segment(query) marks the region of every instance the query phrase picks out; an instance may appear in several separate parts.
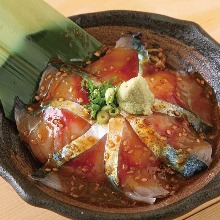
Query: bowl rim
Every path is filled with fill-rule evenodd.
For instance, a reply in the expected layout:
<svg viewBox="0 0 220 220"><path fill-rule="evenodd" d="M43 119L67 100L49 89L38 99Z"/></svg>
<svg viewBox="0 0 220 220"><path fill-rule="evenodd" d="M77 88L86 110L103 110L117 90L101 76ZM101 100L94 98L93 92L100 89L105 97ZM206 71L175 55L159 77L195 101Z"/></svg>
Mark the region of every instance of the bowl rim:
<svg viewBox="0 0 220 220"><path fill-rule="evenodd" d="M216 175L207 185L195 193L175 203L159 209L161 213L155 213L155 210L145 212L131 213L113 213L102 211L104 212L98 212L93 210L89 210L77 207L71 205L55 199L34 185L32 182L28 181L24 175L10 168L10 163L0 162L0 176L8 182L22 199L31 205L48 209L62 215L70 218L83 219L130 219L168 219L177 217L186 213L192 210L198 206L210 200L220 196L220 174ZM87 19L90 19L95 16L114 16L121 14L124 16L130 16L137 14L146 18L155 20L159 22L166 22L178 25L184 25L191 31L196 31L203 37L206 42L212 45L216 52L220 52L220 44L216 41L203 29L196 23L173 18L163 15L152 13L135 11L119 10L112 10L110 11L105 11L71 16L70 19L74 21L83 28L88 24ZM4 116L2 106L0 112L0 135L1 137L2 129L2 123L11 124ZM100 20L100 25L95 26L102 26L104 21ZM178 214L173 211L178 208ZM118 26L130 26L128 25L122 24ZM36 197L40 198L42 199L36 199Z"/></svg>

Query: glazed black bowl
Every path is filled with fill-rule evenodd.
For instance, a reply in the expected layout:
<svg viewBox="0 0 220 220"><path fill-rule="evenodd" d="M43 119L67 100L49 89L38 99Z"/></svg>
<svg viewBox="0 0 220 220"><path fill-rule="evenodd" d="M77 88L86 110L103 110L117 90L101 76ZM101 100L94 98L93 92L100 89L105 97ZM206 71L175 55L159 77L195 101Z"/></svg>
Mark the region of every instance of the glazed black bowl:
<svg viewBox="0 0 220 220"><path fill-rule="evenodd" d="M219 172L220 168L220 120L219 107L217 107L214 113L217 119L216 123L218 134L213 155L213 161L208 170L200 174L188 181L185 187L173 196L162 200L153 205L147 205L143 207L125 208L107 208L99 207L80 202L64 194L33 182L29 179L28 175L34 171L39 165L33 158L31 154L28 150L22 143L18 135L15 125L4 117L2 110L0 112L0 173L3 178L10 183L19 195L27 202L32 205L48 209L70 218L79 219L168 219L177 217L186 213L205 202L220 196L220 176ZM110 45L114 45L115 41L124 33L129 32L143 32L143 41L148 43L149 46L160 45L166 52L168 65L172 68L188 72L193 71L199 72L209 83L215 89L217 100L219 106L220 100L220 45L216 42L202 29L195 23L183 21L156 14L130 11L109 11L98 13L79 15L70 18L84 28L104 44Z"/></svg>

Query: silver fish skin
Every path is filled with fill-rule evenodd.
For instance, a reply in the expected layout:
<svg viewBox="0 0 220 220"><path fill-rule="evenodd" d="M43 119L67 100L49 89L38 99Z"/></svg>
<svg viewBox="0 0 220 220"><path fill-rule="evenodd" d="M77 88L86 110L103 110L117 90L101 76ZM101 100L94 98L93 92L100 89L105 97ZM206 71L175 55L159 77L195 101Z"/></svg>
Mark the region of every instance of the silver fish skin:
<svg viewBox="0 0 220 220"><path fill-rule="evenodd" d="M106 142L104 155L105 167L105 172L108 178L116 188L119 184L118 173L118 163L119 151L122 139L122 136L124 128L125 123L125 119L121 117L117 117L115 118L111 118L109 122L108 129L107 141Z"/></svg>
<svg viewBox="0 0 220 220"><path fill-rule="evenodd" d="M74 140L70 143L65 146L59 151L55 153L49 158L47 162L41 169L41 170L48 172L53 171L53 168L57 168L59 167L68 161L76 157L82 153L86 151L96 144L108 131L108 129L107 125L101 125L97 123L96 123L91 126L91 127L85 134L81 136Z"/></svg>
<svg viewBox="0 0 220 220"><path fill-rule="evenodd" d="M142 67L145 62L149 61L149 54L147 50L146 50L144 45L141 44L141 41L142 35L140 32L136 34L130 33L132 35L128 37L121 37L116 43L115 48L122 47L128 48L132 48L136 50L138 53L139 66L139 70L138 75L142 75L143 73L143 69Z"/></svg>
<svg viewBox="0 0 220 220"><path fill-rule="evenodd" d="M153 107L153 111L169 115L169 116L178 117L187 117L188 122L190 123L197 132L204 132L211 129L212 127L213 126L203 121L193 113L181 107L162 100L156 99L155 99Z"/></svg>
<svg viewBox="0 0 220 220"><path fill-rule="evenodd" d="M167 141L162 138L157 131L153 129L150 125L147 125L144 121L145 116L135 116L129 115L125 112L124 115L138 136L141 140L154 154L158 159L164 163L169 167L186 177L190 177L199 172L207 168L208 166L206 163L198 159L194 156L189 154L190 153L182 153L177 150L168 144Z"/></svg>

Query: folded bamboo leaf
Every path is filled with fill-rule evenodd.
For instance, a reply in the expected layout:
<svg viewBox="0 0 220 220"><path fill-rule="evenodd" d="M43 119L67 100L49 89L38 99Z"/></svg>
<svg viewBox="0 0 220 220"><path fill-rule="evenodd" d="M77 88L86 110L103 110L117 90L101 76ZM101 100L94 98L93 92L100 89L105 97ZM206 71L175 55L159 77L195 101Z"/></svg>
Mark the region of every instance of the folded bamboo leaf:
<svg viewBox="0 0 220 220"><path fill-rule="evenodd" d="M39 80L41 74L47 63L52 57L57 56L65 61L76 60L80 60L85 61L91 58L95 51L101 47L101 43L78 26L73 22L59 13L42 0L21 0L17 1L11 0L0 0L0 86L0 96L6 116L13 120L13 104L15 95L20 97L26 103L30 102Z"/></svg>

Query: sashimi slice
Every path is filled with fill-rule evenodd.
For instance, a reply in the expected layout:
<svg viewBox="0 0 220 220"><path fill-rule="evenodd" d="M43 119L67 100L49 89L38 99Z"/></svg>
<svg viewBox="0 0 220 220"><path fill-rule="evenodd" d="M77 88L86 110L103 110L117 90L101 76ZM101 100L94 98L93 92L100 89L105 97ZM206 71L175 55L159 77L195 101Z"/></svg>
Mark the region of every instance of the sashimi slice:
<svg viewBox="0 0 220 220"><path fill-rule="evenodd" d="M145 78L149 85L150 90L153 92L156 98L166 101L179 106L188 110L194 113L206 123L212 126L213 120L212 114L214 107L214 103L212 100L213 91L201 77L197 77L195 73L194 74L180 73L172 71L164 70L165 71L160 71L150 68L146 67L151 65L147 63L144 69L143 77Z"/></svg>
<svg viewBox="0 0 220 220"><path fill-rule="evenodd" d="M41 111L35 115L33 111L28 111L24 105L21 101L17 100L15 106L15 118L18 130L21 136L23 141L29 146L34 155L40 162L45 163L51 155L55 152L60 150L64 146L68 144L73 140L82 135L91 127L90 123L72 112L68 110L64 109L55 108L48 106Z"/></svg>
<svg viewBox="0 0 220 220"><path fill-rule="evenodd" d="M102 184L106 181L106 177L104 171L104 148L106 140L106 134L100 140L89 149L78 156L73 158L67 162L57 169L54 169L53 172L43 173L41 169L36 173L31 176L35 181L42 182L41 183L59 191L65 192L73 195L77 195L90 185L98 186L96 184Z"/></svg>
<svg viewBox="0 0 220 220"><path fill-rule="evenodd" d="M106 134L108 129L106 125L101 125L97 123L95 123L85 133L66 145L63 145L61 149L58 151L52 154L49 158L47 162L42 168L43 171L49 172L58 167L62 165L68 161L76 157L89 149L94 145Z"/></svg>
<svg viewBox="0 0 220 220"><path fill-rule="evenodd" d="M125 119L121 117L112 118L109 122L109 131L105 148L105 171L108 178L114 186L127 196L132 199L137 201L146 202L151 204L155 202L156 198L161 197L167 196L169 192L166 188L169 184L165 179L170 177L166 177L166 172L164 168L163 173L163 178L162 180L158 174L158 170L162 171L161 166L163 165L156 158L150 150L145 146L134 132L131 127Z"/></svg>
<svg viewBox="0 0 220 220"><path fill-rule="evenodd" d="M41 100L45 103L53 99L63 100L67 100L80 103L81 104L87 104L89 100L88 97L89 96L87 92L84 88L81 87L81 83L83 79L81 72L79 74L79 67L75 68L73 67L75 66L69 66L72 68L67 69L64 69L68 71L64 71L61 67L62 71L54 67L53 67L50 63L44 72L44 73L41 79L38 90L37 95L34 97L38 100L37 101ZM82 70L80 69L80 71L84 71Z"/></svg>
<svg viewBox="0 0 220 220"><path fill-rule="evenodd" d="M159 112L167 115L181 118L185 118L193 127L197 132L206 132L212 129L212 125L205 122L198 117L194 113L190 112L185 109L181 107L170 103L163 100L155 99L153 107L153 111L155 112Z"/></svg>
<svg viewBox="0 0 220 220"><path fill-rule="evenodd" d="M199 172L207 168L208 166L205 162L197 158L193 155L189 154L189 152L183 150L181 146L179 148L175 148L167 142L167 138L159 134L153 126L148 123L145 116L138 116L126 115L126 117L135 132L141 140L154 154L157 158L163 162L169 167L170 167L186 177L190 177Z"/></svg>
<svg viewBox="0 0 220 220"><path fill-rule="evenodd" d="M214 102L212 101L213 97L212 96L214 93L210 86L208 86L204 79L201 79L201 76L197 76L195 73L190 75L185 73L179 74L177 73L178 80L177 85L177 95L179 92L180 96L179 98L185 106L189 105L189 109L201 118L206 122L210 124L213 124L213 116Z"/></svg>
<svg viewBox="0 0 220 220"><path fill-rule="evenodd" d="M138 69L139 65L138 58L138 54L136 50L130 48L118 47L119 48L114 48L108 51L105 56L102 57L98 60L87 66L86 69L89 73L95 76L101 81L110 80L116 77L115 81L113 83L116 85L124 81L127 81L132 78L137 76L138 74Z"/></svg>
<svg viewBox="0 0 220 220"><path fill-rule="evenodd" d="M171 188L172 183L169 181L170 175L166 169L160 169L163 165L139 138L135 133L127 121L126 121L125 125L125 129L123 131L122 142L120 147L119 166L118 170L121 189L127 196L138 201L146 202L151 204L155 202L156 198L161 198L167 196L171 191L176 191L177 187L173 190ZM163 173L162 178L158 173ZM178 186L176 181L175 186Z"/></svg>
<svg viewBox="0 0 220 220"><path fill-rule="evenodd" d="M145 118L145 122L153 126L153 127L161 136L166 138L168 143L171 145L175 148L182 151L182 153L185 152L189 153L189 154L194 156L208 165L211 163L212 148L210 143L203 138L200 137L192 128L187 121L183 118L177 118L162 114L158 113L154 113L154 114L149 116Z"/></svg>

